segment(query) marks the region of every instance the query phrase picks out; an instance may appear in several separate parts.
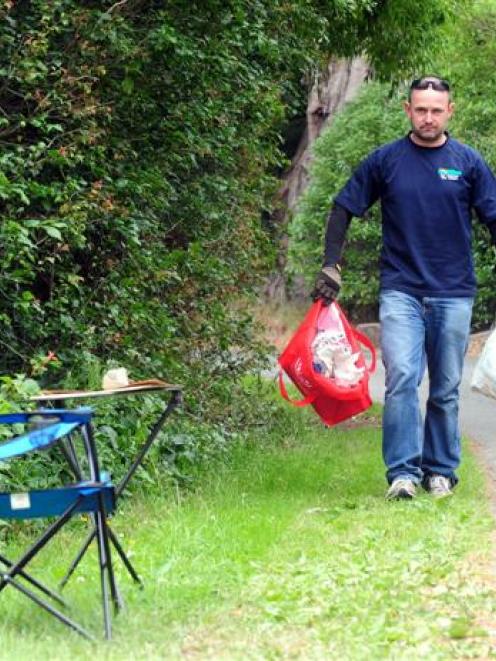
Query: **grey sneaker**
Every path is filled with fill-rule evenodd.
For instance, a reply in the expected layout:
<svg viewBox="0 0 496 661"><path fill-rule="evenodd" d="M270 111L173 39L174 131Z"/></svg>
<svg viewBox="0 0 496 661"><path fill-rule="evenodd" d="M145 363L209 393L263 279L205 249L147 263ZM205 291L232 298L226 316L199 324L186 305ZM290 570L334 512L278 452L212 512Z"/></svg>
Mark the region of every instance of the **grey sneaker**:
<svg viewBox="0 0 496 661"><path fill-rule="evenodd" d="M426 488L429 493L434 497L439 498L443 498L452 495L453 493L451 486L451 481L444 476L440 475L430 475L426 481Z"/></svg>
<svg viewBox="0 0 496 661"><path fill-rule="evenodd" d="M407 478L403 478L399 477L399 478L394 479L388 490L386 494L386 500L407 499L411 499L415 497L416 493L416 485L411 479Z"/></svg>

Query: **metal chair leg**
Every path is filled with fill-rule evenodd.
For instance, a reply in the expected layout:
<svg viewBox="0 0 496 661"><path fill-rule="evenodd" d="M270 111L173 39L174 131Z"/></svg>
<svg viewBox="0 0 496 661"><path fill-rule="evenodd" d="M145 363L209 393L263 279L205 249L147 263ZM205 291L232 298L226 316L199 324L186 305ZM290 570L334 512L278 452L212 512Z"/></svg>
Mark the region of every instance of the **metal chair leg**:
<svg viewBox="0 0 496 661"><path fill-rule="evenodd" d="M47 543L65 524L71 517L73 512L77 507L82 499L80 498L67 509L53 524L48 527L42 535L24 554L21 559L10 567L9 571L3 574L0 580L0 592L4 589L9 579L18 575L31 560Z"/></svg>
<svg viewBox="0 0 496 661"><path fill-rule="evenodd" d="M111 626L111 621L109 609L109 600L107 580L106 574L107 560L103 541L103 537L101 529L101 522L99 518L96 525L97 527L97 539L100 573L101 589L105 636L107 640L110 640L112 635Z"/></svg>
<svg viewBox="0 0 496 661"><path fill-rule="evenodd" d="M110 540L114 546L126 568L133 579L142 588L144 587L142 582L137 573L123 549L121 545L113 531L110 526L107 525L107 528Z"/></svg>
<svg viewBox="0 0 496 661"><path fill-rule="evenodd" d="M18 571L18 575L42 592L47 596L58 602L62 607L68 607L67 603L57 594L33 577L22 570ZM0 555L0 562L9 568L12 568L14 563L13 563L2 555Z"/></svg>
<svg viewBox="0 0 496 661"><path fill-rule="evenodd" d="M6 584L10 585L15 588L58 619L60 621L68 626L90 641L95 639L83 628L74 621L43 600L24 586L13 580L9 575L5 577Z"/></svg>
<svg viewBox="0 0 496 661"><path fill-rule="evenodd" d="M113 601L115 611L118 612L122 602L117 588L113 566L108 531L108 525L106 515L104 510L103 497L101 500L102 511L101 516L101 528L103 545L106 557L106 566L112 601Z"/></svg>
<svg viewBox="0 0 496 661"><path fill-rule="evenodd" d="M88 535L76 557L72 562L66 574L60 582L58 587L61 589L65 586L79 564L91 543L96 535L96 525Z"/></svg>

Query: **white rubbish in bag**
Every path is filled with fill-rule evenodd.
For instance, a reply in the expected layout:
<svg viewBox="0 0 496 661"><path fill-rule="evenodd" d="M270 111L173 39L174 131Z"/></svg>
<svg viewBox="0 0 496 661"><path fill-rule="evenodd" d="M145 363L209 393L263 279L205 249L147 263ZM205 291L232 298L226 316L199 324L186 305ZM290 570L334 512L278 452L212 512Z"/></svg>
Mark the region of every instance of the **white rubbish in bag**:
<svg viewBox="0 0 496 661"><path fill-rule="evenodd" d="M320 315L317 324L317 334L312 344L313 362L314 369L327 378L335 379L336 385L343 387L350 387L355 385L363 378L365 367L358 367L356 363L361 353L353 353L351 346L348 341L338 313L333 306L327 306Z"/></svg>
<svg viewBox="0 0 496 661"><path fill-rule="evenodd" d="M496 399L496 328L491 334L485 344L475 367L471 382L471 388L485 395Z"/></svg>

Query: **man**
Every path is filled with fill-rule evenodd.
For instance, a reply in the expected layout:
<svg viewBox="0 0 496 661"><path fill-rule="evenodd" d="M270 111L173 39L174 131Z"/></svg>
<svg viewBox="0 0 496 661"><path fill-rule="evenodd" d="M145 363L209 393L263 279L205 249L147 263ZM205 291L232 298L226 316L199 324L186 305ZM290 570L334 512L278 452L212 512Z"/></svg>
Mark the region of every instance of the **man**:
<svg viewBox="0 0 496 661"><path fill-rule="evenodd" d="M341 286L340 260L347 228L353 215L361 217L377 199L381 202L383 238L380 265L380 300L381 346L386 373L386 388L383 421L383 456L387 469L388 499L413 498L420 483L436 497L448 496L457 482L456 471L460 461L460 435L458 427L458 401L463 362L469 336L472 306L476 288L471 248L471 210L487 226L496 244L496 180L486 163L475 150L453 139L445 130L454 110L448 82L436 76L426 76L412 82L404 108L411 124L411 131L407 136L378 148L363 161L337 196L328 219L325 242L325 258L312 295L328 303L337 297ZM426 366L429 374L429 394L424 424L419 410L418 389Z"/></svg>

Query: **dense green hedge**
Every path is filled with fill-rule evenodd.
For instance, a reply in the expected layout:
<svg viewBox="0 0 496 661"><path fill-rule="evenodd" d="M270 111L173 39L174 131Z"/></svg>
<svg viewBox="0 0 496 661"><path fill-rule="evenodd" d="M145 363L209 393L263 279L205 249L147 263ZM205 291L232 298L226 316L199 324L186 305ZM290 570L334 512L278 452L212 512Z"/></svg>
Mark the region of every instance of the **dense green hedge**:
<svg viewBox="0 0 496 661"><path fill-rule="evenodd" d="M396 139L408 131L409 125L401 106L407 89L403 83L392 90L390 85L375 82L368 85L354 102L348 105L316 143L310 186L291 225L290 258L290 272L304 274L309 289L322 260L325 220L335 195L361 160L379 145ZM491 99L496 95L496 75L494 69L496 47L492 36L496 27L496 10L490 1L477 4L476 13L465 17L446 34L444 52L432 61L427 71L439 71L453 82L456 108L449 130L455 137L479 149L496 173L496 108ZM341 300L356 321L377 320L378 267L381 236L379 208L375 204L365 219L352 221L344 254L344 285ZM474 309L473 329L485 328L493 322L496 314L496 256L486 228L475 222L474 245L479 290Z"/></svg>

